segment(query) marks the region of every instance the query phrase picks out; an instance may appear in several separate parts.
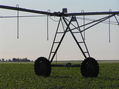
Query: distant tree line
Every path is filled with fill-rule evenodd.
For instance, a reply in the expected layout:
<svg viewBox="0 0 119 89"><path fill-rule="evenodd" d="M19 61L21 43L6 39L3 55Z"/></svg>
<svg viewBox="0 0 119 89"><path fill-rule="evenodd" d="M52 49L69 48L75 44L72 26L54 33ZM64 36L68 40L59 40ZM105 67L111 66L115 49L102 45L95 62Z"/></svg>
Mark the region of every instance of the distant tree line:
<svg viewBox="0 0 119 89"><path fill-rule="evenodd" d="M6 59L2 58L1 60L0 58L0 62L30 62L32 61L27 58L18 58Z"/></svg>

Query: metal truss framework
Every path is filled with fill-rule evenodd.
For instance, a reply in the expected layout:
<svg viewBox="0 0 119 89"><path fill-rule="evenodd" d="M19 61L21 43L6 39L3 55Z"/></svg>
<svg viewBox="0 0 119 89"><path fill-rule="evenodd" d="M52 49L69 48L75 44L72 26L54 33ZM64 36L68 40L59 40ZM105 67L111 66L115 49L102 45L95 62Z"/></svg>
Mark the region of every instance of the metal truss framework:
<svg viewBox="0 0 119 89"><path fill-rule="evenodd" d="M84 38L83 32L96 25L114 16L115 15L108 15L110 16L106 16L97 20L93 21L90 22L83 25L79 25L79 24L77 20L76 16L72 16L70 20L69 21L66 17L62 16L64 17L61 16L58 23L55 35L51 49L48 59L52 62L62 42L67 32L70 32L73 37L75 41L82 53L85 58L85 59L91 56L90 55L90 54ZM64 30L63 31L59 31L59 27L61 23L62 27ZM62 35L60 39L61 40L57 40L57 38L58 34ZM82 30L81 31L81 27L89 25L88 27ZM76 35L80 35L81 39L79 40ZM64 24L66 26L64 29ZM82 46L83 44L83 48ZM55 45L57 46L54 46Z"/></svg>
<svg viewBox="0 0 119 89"><path fill-rule="evenodd" d="M108 12L110 11L104 12L91 12L75 13L67 13L67 10L65 13L64 11L60 12L56 12L50 13L52 12L41 11L29 9L23 8L17 7L19 6L15 7L2 5L0 5L0 8L5 9L20 11L34 13L38 14L42 14L52 16L56 16L60 18L58 23L56 31L52 45L49 56L48 58L50 62L52 62L62 42L67 32L70 32L79 48L81 51L84 57L86 58L90 57L90 54L87 46L85 40L85 36L84 38L83 32L84 32L90 28L108 19L112 17L115 17L116 20L119 25L119 22L117 18L116 17L117 14L119 17L119 11L112 11ZM104 17L103 17L99 19L91 21L82 25L79 25L78 21L77 20L77 16L82 16L86 15L84 16L89 15L109 15ZM60 40L57 40L58 33L59 34L61 34ZM63 31L60 31L59 29L60 25L62 25ZM81 39L79 41L76 35L80 35ZM71 17L70 20L68 19L67 18L67 17ZM20 12L17 12L17 16L19 13ZM81 28L84 28L82 31ZM83 27L88 26L85 28ZM83 48L82 46L83 44Z"/></svg>

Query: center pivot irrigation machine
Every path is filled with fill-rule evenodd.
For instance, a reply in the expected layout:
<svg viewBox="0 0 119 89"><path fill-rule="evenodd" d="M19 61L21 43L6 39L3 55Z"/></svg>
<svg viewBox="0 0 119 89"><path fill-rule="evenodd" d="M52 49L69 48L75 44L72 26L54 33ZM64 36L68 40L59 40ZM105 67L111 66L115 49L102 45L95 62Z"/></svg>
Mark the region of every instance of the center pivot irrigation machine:
<svg viewBox="0 0 119 89"><path fill-rule="evenodd" d="M63 8L62 12L55 12L41 11L29 9L21 8L17 5L17 7L8 6L2 5L0 5L0 8L4 9L15 10L18 12L20 11L34 13L39 14L43 14L49 16L54 16L59 17L58 23L56 31L52 45L49 55L48 59L44 57L40 57L37 59L36 60L34 64L34 70L37 75L46 77L50 76L51 72L51 67L54 66L62 66L60 65L55 65L50 63L52 63L55 56L66 34L66 33L70 32L73 37L75 41L82 53L85 58L83 62L81 64L81 72L82 76L87 77L97 77L99 73L99 65L97 61L93 58L91 57L85 41L85 35L83 33L90 28L100 23L105 21L106 20L112 18L110 17L114 17L117 23L118 26L119 24L119 20L118 22L117 16L119 16L119 11L115 11L97 12L83 12L85 11L78 13L68 13L66 8ZM80 25L77 18L79 17L77 16L88 16L91 15L99 15L103 16L103 15L105 16L99 19L93 20L89 22L85 23L82 25ZM71 66L75 67L79 67L79 65L73 65L69 64ZM57 37L60 33L60 39L57 39ZM19 19L19 12L16 17ZM61 26L62 26L62 30L58 28ZM110 27L110 19L109 21L109 29ZM80 38L76 36L79 35L80 37ZM84 18L83 18L84 20L86 19ZM68 66L68 64L66 65Z"/></svg>

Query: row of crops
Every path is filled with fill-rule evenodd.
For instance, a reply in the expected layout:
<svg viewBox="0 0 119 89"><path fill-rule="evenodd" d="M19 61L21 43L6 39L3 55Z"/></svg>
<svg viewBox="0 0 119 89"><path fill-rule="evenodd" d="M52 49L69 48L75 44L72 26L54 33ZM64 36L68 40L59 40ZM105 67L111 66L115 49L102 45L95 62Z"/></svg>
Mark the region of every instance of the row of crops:
<svg viewBox="0 0 119 89"><path fill-rule="evenodd" d="M51 76L46 78L35 75L34 70L33 63L0 63L0 89L119 89L119 63L101 63L100 66L100 73L98 77L96 78L84 78L80 73L80 68L72 68L68 69L65 67L60 68L58 67L53 67L52 70Z"/></svg>

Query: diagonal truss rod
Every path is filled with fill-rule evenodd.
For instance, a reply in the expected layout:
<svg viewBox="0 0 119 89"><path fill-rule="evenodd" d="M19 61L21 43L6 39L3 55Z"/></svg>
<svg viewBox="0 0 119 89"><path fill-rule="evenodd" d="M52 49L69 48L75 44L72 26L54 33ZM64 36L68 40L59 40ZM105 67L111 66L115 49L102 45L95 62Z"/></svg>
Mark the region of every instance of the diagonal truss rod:
<svg viewBox="0 0 119 89"><path fill-rule="evenodd" d="M118 25L119 25L119 22L116 16L114 16L116 20Z"/></svg>
<svg viewBox="0 0 119 89"><path fill-rule="evenodd" d="M74 39L81 51L84 57L87 58L86 54L85 53L77 40L75 36L70 27L69 28L68 32L69 30ZM82 40L83 38L84 44L85 45L87 52L88 50L88 55L90 58L90 56L87 46L86 46L84 38L82 34L81 33ZM68 25L67 20L66 22L66 18L63 18L66 25ZM76 21L77 25L79 26L77 20ZM72 21L73 16L71 19ZM79 28L79 29L80 29L81 28Z"/></svg>
<svg viewBox="0 0 119 89"><path fill-rule="evenodd" d="M112 17L116 15L112 15L108 16L101 20L97 21L98 22L88 27L81 31L82 32L83 32L96 25Z"/></svg>
<svg viewBox="0 0 119 89"><path fill-rule="evenodd" d="M61 21L61 17L60 17L56 31L53 42L54 42L55 42L57 34L56 34L58 31ZM54 43L53 43L51 48L50 53L48 58L50 61L52 51L54 46ZM58 52L56 50L56 52L54 54ZM51 61L52 63L52 58ZM53 58L54 58L54 57L53 56Z"/></svg>
<svg viewBox="0 0 119 89"><path fill-rule="evenodd" d="M57 47L56 46L56 50L52 53L54 53L52 57L51 58L50 62L52 62L60 46L66 34L68 29L69 29L70 23L71 25L72 20L70 20L69 23L68 23L66 28L65 31L64 31L62 36ZM59 28L60 23L62 18L63 18L65 17L60 17L60 18L57 29L54 40L53 42L54 42L57 34L57 32ZM53 47L53 43L52 46L52 48L51 49L49 58L50 58Z"/></svg>
<svg viewBox="0 0 119 89"><path fill-rule="evenodd" d="M90 22L79 26L80 27L77 27L73 24L71 22L71 25L75 28L70 29L73 30L89 25L92 24L92 25L80 31L81 33L96 25L102 22L103 22L108 19L116 15L113 14L108 16L95 20ZM65 20L70 21L68 19ZM69 31L69 30L68 29L68 31Z"/></svg>

